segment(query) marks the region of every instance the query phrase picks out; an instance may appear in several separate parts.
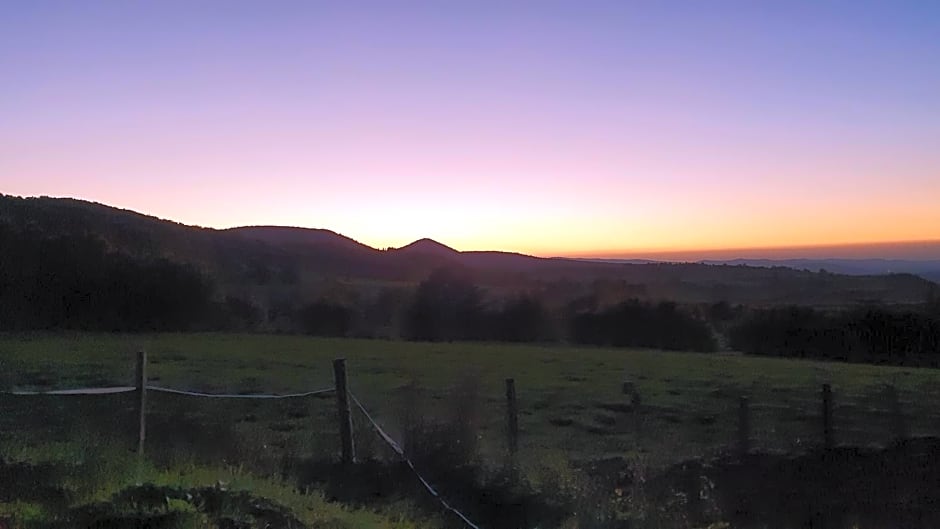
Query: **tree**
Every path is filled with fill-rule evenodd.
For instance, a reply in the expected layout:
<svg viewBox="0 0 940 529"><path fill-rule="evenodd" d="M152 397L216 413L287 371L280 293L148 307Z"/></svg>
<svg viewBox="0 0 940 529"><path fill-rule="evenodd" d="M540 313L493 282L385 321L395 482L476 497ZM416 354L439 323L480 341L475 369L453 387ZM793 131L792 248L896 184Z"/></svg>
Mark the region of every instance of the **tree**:
<svg viewBox="0 0 940 529"><path fill-rule="evenodd" d="M322 300L304 306L297 313L298 325L305 333L318 336L342 337L347 336L352 324L352 311L345 306Z"/></svg>
<svg viewBox="0 0 940 529"><path fill-rule="evenodd" d="M508 301L501 310L497 311L490 317L492 337L500 341L521 342L533 342L542 339L546 333L547 317L545 310L540 301L533 297L527 295Z"/></svg>
<svg viewBox="0 0 940 529"><path fill-rule="evenodd" d="M482 295L479 289L473 284L465 271L454 268L441 268L436 270L416 288L414 300L407 312L404 333L405 337L412 340L429 341L482 339L484 335L484 312L482 308Z"/></svg>
<svg viewBox="0 0 940 529"><path fill-rule="evenodd" d="M572 315L570 321L571 336L573 341L580 343L625 347L634 346L679 350L713 351L717 347L708 326L672 302L652 304L633 299L598 312L583 312Z"/></svg>

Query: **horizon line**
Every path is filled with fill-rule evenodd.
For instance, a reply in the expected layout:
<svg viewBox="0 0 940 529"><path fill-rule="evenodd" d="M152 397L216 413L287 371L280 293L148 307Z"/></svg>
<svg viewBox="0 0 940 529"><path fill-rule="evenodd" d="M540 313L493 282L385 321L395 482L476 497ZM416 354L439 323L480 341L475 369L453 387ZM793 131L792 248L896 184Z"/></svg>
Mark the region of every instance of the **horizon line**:
<svg viewBox="0 0 940 529"><path fill-rule="evenodd" d="M736 259L836 259L840 258L853 259L895 259L899 257L863 257L858 255L850 257L828 256L782 255L825 251L836 253L878 251L912 251L920 250L934 255L928 257L906 258L910 260L940 260L940 238L934 239L888 240L862 242L819 243L772 246L690 248L686 249L601 250L597 251L578 252L558 257L566 257L582 259L638 259L665 260L698 261L712 259L729 259L731 254Z"/></svg>
<svg viewBox="0 0 940 529"><path fill-rule="evenodd" d="M277 224L243 224L221 227L190 224L151 213L109 204L92 199L70 196L34 195L14 195L0 192L0 195L25 199L56 199L75 200L141 215L190 227L223 231L241 228L277 228L327 231L377 250L399 248L427 239L461 252L506 252L545 258L589 259L599 260L640 259L683 262L692 262L713 259L833 259L841 258L870 259L892 259L884 256L872 257L807 256L783 255L798 252L828 251L837 253L844 252L864 252L878 249L900 251L922 250L930 257L906 257L905 260L940 260L940 237L933 239L887 240L855 242L817 243L744 247L666 248L646 248L638 249L628 248L566 252L529 252L525 250L505 248L461 249L431 237L420 236L401 246L372 246L353 236L332 228Z"/></svg>

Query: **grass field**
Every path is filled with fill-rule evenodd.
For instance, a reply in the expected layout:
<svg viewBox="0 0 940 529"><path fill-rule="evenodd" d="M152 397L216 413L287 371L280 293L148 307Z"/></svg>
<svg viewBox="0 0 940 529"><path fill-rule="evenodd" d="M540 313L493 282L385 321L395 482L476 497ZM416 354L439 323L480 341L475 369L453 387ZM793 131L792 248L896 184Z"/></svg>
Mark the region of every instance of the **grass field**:
<svg viewBox="0 0 940 529"><path fill-rule="evenodd" d="M395 431L402 404L403 386L417 386L419 405L432 408L448 400L454 386L478 385L483 443L495 450L503 443L504 378L517 379L522 449L557 449L576 459L612 457L639 450L657 461L670 462L724 446L734 440L739 395L749 395L753 404L753 430L757 448L784 449L819 441L819 385L832 384L838 441L860 445L889 441L895 428L889 409L883 385L893 384L901 395L913 434L940 433L940 421L933 418L940 405L940 370L855 365L727 355L634 350L517 345L413 343L259 335L167 334L146 336L94 335L8 337L0 340L0 387L33 389L132 384L135 349L148 350L150 381L163 386L210 392L293 392L332 386L331 359L347 357L351 389L378 418ZM200 406L247 407L274 415L281 404L202 401L163 395L151 397L152 412L159 415L161 404L185 406L190 413ZM334 433L332 400L328 397L314 409L323 409L323 420L296 420L293 426L312 442ZM637 414L621 389L625 378L634 384L642 400ZM291 422L289 409L281 419Z"/></svg>
<svg viewBox="0 0 940 529"><path fill-rule="evenodd" d="M756 450L798 451L821 443L820 384L833 385L836 441L859 446L886 445L901 428L885 386L895 386L904 410L906 427L915 435L940 434L940 371L749 357L738 355L521 345L413 343L265 335L196 334L127 335L77 334L0 337L0 389L51 389L132 384L136 349L148 351L150 383L167 387L210 392L296 392L332 386L332 359L347 358L351 390L392 434L400 437L403 418L410 413L429 416L472 415L483 461L499 467L505 456L504 379L515 377L520 411L520 457L545 465L623 457L653 469L723 450L736 440L739 395L750 396L753 445ZM177 485L194 481L190 476L212 475L202 467L208 460L240 480L256 479L239 474L240 458L265 459L258 468L276 468L287 456L320 459L336 458L339 445L332 396L279 401L224 401L151 393L148 408L148 462L145 481L166 482L168 469L175 469ZM135 444L134 394L80 397L0 396L0 441L7 460L31 460L80 459L81 446L111 446L128 455ZM389 456L361 418L357 418L357 447L364 456ZM638 404L621 390L625 379L633 383L640 397Z"/></svg>

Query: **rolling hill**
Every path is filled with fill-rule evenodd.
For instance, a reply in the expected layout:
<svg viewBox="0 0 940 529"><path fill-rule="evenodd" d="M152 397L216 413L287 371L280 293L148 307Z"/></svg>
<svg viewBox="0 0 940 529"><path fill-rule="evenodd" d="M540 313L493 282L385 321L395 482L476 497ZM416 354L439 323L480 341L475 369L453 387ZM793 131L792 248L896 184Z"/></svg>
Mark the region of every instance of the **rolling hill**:
<svg viewBox="0 0 940 529"><path fill-rule="evenodd" d="M22 198L0 194L0 228L38 239L88 237L101 241L110 252L141 260L160 259L191 265L213 279L223 292L251 292L254 297L266 289L292 289L298 295L308 295L325 284L342 283L348 291L363 285L414 284L426 278L434 269L446 266L463 268L479 285L496 290L541 290L560 300L596 293L608 297L627 296L698 303L724 300L734 303L769 305L791 303L828 306L871 301L902 304L922 302L935 284L910 274L872 275L846 275L740 264L660 263L615 263L539 257L503 252L462 252L426 238L397 249L378 250L330 230L272 226L252 226L220 230L187 225L105 205L68 198ZM3 249L15 259L16 249Z"/></svg>

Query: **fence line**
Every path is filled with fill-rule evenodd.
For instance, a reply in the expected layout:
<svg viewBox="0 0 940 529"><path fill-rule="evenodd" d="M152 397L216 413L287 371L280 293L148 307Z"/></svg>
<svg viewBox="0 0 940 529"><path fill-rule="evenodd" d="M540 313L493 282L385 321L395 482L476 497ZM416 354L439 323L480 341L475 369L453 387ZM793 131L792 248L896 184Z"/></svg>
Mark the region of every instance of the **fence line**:
<svg viewBox="0 0 940 529"><path fill-rule="evenodd" d="M214 394L175 389L149 385L145 388L150 391L206 398L247 399L280 399L304 397L330 393L336 390L331 387L299 393L283 394ZM76 388L72 389L41 391L0 391L0 394L4 394L20 396L31 396L52 395L59 396L82 395L99 395L116 394L137 391L137 387L123 387Z"/></svg>
<svg viewBox="0 0 940 529"><path fill-rule="evenodd" d="M894 417L892 425L896 439L908 438L911 417L905 406L911 401L901 398L897 390L889 386L888 396L835 392L829 384L823 384L817 398L812 400L787 396L774 402L755 402L745 396L738 396L737 417L737 453L745 457L752 449L755 430L760 431L763 421L756 421L751 418L765 411L782 410L796 412L815 423L822 447L829 449L836 447L836 434L871 433L867 429L837 424L843 412L871 415L890 415ZM436 499L444 509L459 517L469 528L476 529L480 528L446 501L440 494L421 474L401 446L373 417L366 408L348 388L344 359L334 360L334 386L302 392L282 394L247 394L209 393L170 388L147 384L146 365L146 353L139 352L136 386L122 386L66 389L45 391L0 391L0 394L23 396L36 395L68 396L116 394L138 392L140 396L138 410L140 425L138 453L142 455L145 439L146 415L146 393L150 391L200 398L231 399L281 399L300 398L332 393L336 394L343 450L343 463L352 463L355 458L350 419L349 398L356 405L378 435L407 465L430 495ZM518 421L514 379L506 379L508 442L511 452L515 452ZM646 405L644 409L671 412L682 411L676 408ZM634 415L640 407L638 400L631 405ZM871 400L888 400L871 407ZM940 415L927 413L928 420ZM886 404L887 408L877 407ZM776 425L771 431L776 432Z"/></svg>
<svg viewBox="0 0 940 529"><path fill-rule="evenodd" d="M481 529L478 525L474 524L469 518L457 509L451 506L429 482L419 473L411 459L404 452L399 443L394 440L377 422L359 400L347 388L346 393L368 420L375 431L407 465L415 475L423 486L446 510L451 512L461 519L466 525L473 529ZM144 390L187 396L206 398L239 399L281 399L305 397L336 392L336 387L324 388L306 392L286 394L216 394L174 389L149 385L143 385ZM44 395L69 396L82 395L96 395L126 393L139 391L141 387L132 387L122 386L117 387L82 388L46 391L0 391L0 394L5 394L21 396ZM141 409L141 417L146 412ZM144 436L141 435L141 444Z"/></svg>
<svg viewBox="0 0 940 529"><path fill-rule="evenodd" d="M371 424L374 429L378 434L403 460L412 471L429 493L440 502L443 507L457 516L470 527L474 529L480 529L478 526L468 519L465 515L455 508L451 506L429 482L419 473L411 459L407 457L399 444L378 424L352 392L348 392L350 397Z"/></svg>
<svg viewBox="0 0 940 529"><path fill-rule="evenodd" d="M59 390L41 391L0 391L0 394L5 394L21 396L38 395L58 395L62 396L75 395L98 395L124 393L129 392L136 391L137 387L131 387L121 386L119 387L110 387L80 388Z"/></svg>
<svg viewBox="0 0 940 529"><path fill-rule="evenodd" d="M207 398L246 399L282 399L304 397L334 392L335 388L325 388L301 393L281 394L215 394L173 389L149 385L145 387L149 391L160 392L188 396Z"/></svg>

